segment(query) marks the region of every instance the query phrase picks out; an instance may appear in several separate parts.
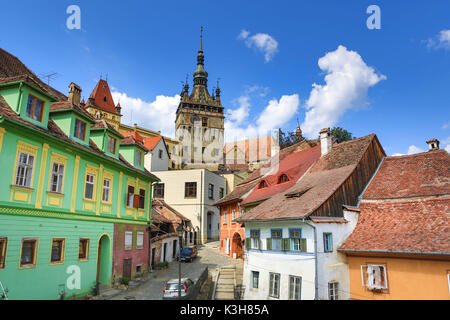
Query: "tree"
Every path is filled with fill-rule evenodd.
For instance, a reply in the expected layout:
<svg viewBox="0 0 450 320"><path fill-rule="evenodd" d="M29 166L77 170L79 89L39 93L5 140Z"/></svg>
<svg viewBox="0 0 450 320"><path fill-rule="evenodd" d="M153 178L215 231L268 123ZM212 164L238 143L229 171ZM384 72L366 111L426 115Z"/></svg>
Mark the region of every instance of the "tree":
<svg viewBox="0 0 450 320"><path fill-rule="evenodd" d="M281 128L280 127L278 131L279 137L279 143L280 149L283 149L292 145L298 142L297 136L296 136L295 132L289 132L287 133L283 132Z"/></svg>
<svg viewBox="0 0 450 320"><path fill-rule="evenodd" d="M355 138L351 135L353 134L344 129L340 127L333 127L331 130L331 134L332 138L337 140L337 143L341 143L342 142L351 140Z"/></svg>

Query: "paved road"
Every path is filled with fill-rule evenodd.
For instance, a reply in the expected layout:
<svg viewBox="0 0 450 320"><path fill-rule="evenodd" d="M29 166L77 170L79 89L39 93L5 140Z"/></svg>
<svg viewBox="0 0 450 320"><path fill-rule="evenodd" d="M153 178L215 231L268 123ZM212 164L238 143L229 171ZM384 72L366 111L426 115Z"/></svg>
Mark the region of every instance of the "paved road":
<svg viewBox="0 0 450 320"><path fill-rule="evenodd" d="M168 269L159 270L155 270L150 276L146 283L138 287L124 292L119 295L112 298L112 300L122 300L127 298L133 298L137 300L158 300L162 299L164 284L171 279L178 279L178 261L170 262ZM219 252L218 242L214 242L198 247L198 256L193 262L187 263L182 261L181 268L182 277L188 277L192 279L198 278L207 265L210 270L212 270L221 266L225 266L242 263L238 260L234 260Z"/></svg>

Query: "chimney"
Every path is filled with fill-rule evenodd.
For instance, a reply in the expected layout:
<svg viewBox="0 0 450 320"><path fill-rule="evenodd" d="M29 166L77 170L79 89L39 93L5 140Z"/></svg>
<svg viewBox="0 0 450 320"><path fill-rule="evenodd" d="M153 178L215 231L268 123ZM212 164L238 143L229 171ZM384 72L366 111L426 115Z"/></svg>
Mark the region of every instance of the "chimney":
<svg viewBox="0 0 450 320"><path fill-rule="evenodd" d="M323 156L327 154L331 151L332 147L331 134L330 128L325 128L320 131L321 155Z"/></svg>
<svg viewBox="0 0 450 320"><path fill-rule="evenodd" d="M119 102L115 108L116 113L121 114L121 107Z"/></svg>
<svg viewBox="0 0 450 320"><path fill-rule="evenodd" d="M78 106L80 105L81 91L82 91L80 87L74 83L72 82L69 86L69 93L68 100L74 104Z"/></svg>
<svg viewBox="0 0 450 320"><path fill-rule="evenodd" d="M427 141L426 142L429 146L429 151L438 150L439 150L439 145L440 141L435 138Z"/></svg>

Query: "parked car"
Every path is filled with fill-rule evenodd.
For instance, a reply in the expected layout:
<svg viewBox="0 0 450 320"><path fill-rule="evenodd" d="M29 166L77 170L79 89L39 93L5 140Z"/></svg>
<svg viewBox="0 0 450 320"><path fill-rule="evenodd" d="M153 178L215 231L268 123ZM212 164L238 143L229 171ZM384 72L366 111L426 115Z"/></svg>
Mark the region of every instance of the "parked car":
<svg viewBox="0 0 450 320"><path fill-rule="evenodd" d="M181 261L185 261L190 262L197 256L198 252L196 247L185 247L184 249L183 247L180 256L181 257Z"/></svg>
<svg viewBox="0 0 450 320"><path fill-rule="evenodd" d="M178 299L179 279L170 279L166 284L163 291L163 300L169 300ZM181 299L185 300L188 299L193 299L195 294L195 286L193 281L189 278L181 278Z"/></svg>

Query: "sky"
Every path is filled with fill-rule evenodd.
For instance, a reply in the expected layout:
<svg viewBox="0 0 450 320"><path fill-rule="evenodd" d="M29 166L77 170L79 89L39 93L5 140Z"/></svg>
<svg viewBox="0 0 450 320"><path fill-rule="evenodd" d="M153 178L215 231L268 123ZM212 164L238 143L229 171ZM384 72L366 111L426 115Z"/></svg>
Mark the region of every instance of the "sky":
<svg viewBox="0 0 450 320"><path fill-rule="evenodd" d="M173 137L175 129L174 120L182 85L187 76L191 88L199 43L200 29L203 25L203 48L210 92L220 82L222 104L225 108L225 137L227 141L260 135L273 129L295 130L298 121L306 138L317 138L320 128L341 126L357 137L376 133L387 155L410 154L428 150L425 141L436 137L450 153L450 1L350 1L233 1L68 1L62 0L30 1L3 1L0 13L0 47L15 55L39 76L56 73L49 84L67 95L69 83L75 82L83 89L82 95L86 100L101 77L108 80L115 102L121 102L124 124L137 124ZM80 8L80 29L68 29L75 22L71 4ZM378 5L379 11L367 10L370 5Z"/></svg>

